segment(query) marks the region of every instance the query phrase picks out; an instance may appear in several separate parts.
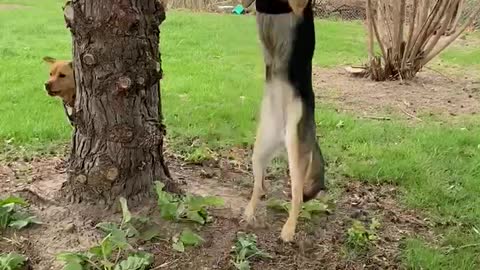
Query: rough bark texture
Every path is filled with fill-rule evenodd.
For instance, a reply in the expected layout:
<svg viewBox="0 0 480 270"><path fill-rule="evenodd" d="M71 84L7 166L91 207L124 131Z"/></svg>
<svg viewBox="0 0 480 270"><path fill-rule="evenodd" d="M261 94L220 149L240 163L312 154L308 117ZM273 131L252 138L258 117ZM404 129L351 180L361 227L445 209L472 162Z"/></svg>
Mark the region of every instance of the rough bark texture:
<svg viewBox="0 0 480 270"><path fill-rule="evenodd" d="M71 31L73 38L74 69L77 91L75 106L76 127L73 137L69 168L69 176L64 188L67 198L74 202L84 201L110 205L120 196L135 200L141 198L150 193L153 181L158 180L163 181L169 189L175 191L176 185L171 179L163 158L163 138L166 130L162 124L159 80L162 74L159 47L159 26L165 18L164 6L157 0L132 1L128 0L75 0L66 4L64 10L66 22Z"/></svg>

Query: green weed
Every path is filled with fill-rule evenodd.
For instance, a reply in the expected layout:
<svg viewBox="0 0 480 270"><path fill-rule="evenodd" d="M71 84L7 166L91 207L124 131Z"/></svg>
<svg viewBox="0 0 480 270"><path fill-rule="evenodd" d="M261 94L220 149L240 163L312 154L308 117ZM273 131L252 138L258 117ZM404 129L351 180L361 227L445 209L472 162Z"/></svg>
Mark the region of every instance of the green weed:
<svg viewBox="0 0 480 270"><path fill-rule="evenodd" d="M6 254L0 254L0 270L19 270L23 269L24 266L27 261L26 257L22 255L14 253L10 253Z"/></svg>
<svg viewBox="0 0 480 270"><path fill-rule="evenodd" d="M0 201L0 230L3 230L9 227L16 229L21 229L26 227L31 224L42 224L35 216L30 214L25 208L28 204L26 201L18 197L9 197Z"/></svg>
<svg viewBox="0 0 480 270"><path fill-rule="evenodd" d="M357 252L362 252L368 250L372 242L376 241L378 238L377 231L380 226L380 222L374 217L371 222L367 228L364 223L360 221L356 220L353 221L352 226L348 229L346 243L349 250Z"/></svg>
<svg viewBox="0 0 480 270"><path fill-rule="evenodd" d="M178 221L192 221L203 225L204 224L211 221L212 217L208 215L207 209L210 207L220 207L224 205L224 202L222 198L214 196L204 196L206 197L190 195L180 196L163 191L164 184L157 181L155 184L155 190L157 194L157 200L160 211L161 217L167 220Z"/></svg>
<svg viewBox="0 0 480 270"><path fill-rule="evenodd" d="M331 213L332 205L327 202L325 202L329 200L314 199L302 204L302 207L299 215L299 219L310 220L315 216L319 216ZM284 200L272 198L267 201L267 207L275 210L288 213L291 207L291 203Z"/></svg>
<svg viewBox="0 0 480 270"><path fill-rule="evenodd" d="M272 258L271 255L261 250L257 246L257 238L255 234L247 234L240 232L237 235L236 241L232 249L233 257L232 261L231 261L235 268L239 270L250 270L250 260L256 258Z"/></svg>
<svg viewBox="0 0 480 270"><path fill-rule="evenodd" d="M89 270L93 269L100 270L147 270L153 262L153 255L145 252L135 251L127 239L140 235L139 232L131 223L134 219L128 209L127 202L123 197L119 199L122 210L122 220L120 225L113 223L101 223L96 226L107 234L98 245L91 248L86 252L64 252L57 255L58 260L64 262L64 270Z"/></svg>
<svg viewBox="0 0 480 270"><path fill-rule="evenodd" d="M173 243L172 246L173 249L180 252L184 252L185 251L185 247L190 246L197 246L205 240L200 236L189 229L185 228L182 232L182 233L178 235L174 235L172 238Z"/></svg>

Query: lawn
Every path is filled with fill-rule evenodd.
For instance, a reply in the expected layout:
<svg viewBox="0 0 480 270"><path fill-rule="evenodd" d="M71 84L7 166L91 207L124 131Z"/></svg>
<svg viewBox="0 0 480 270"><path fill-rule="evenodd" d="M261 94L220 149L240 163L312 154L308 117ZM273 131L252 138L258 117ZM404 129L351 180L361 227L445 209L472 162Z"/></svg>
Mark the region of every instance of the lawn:
<svg viewBox="0 0 480 270"><path fill-rule="evenodd" d="M335 184L354 180L378 183L395 183L405 192L401 203L419 211L429 220L438 240L434 243L427 243L419 239L406 239L403 254L403 264L410 269L480 269L480 263L480 149L480 129L478 116L463 117L460 121L448 122L425 121L414 125L403 122L383 122L357 118L353 115L339 114L326 105L320 103L317 107L318 130L323 150L330 164L329 177ZM161 85L163 110L170 145L176 151L188 152L194 140L207 147L215 149L250 145L253 141L257 111L262 92L263 71L260 46L257 40L254 17L178 12L169 12L161 30L161 47L164 78ZM47 68L41 59L46 55L58 58L69 58L71 54L71 41L69 33L64 24L61 8L63 1L0 0L0 4L5 3L23 4L28 7L0 11L0 153L22 148L41 151L56 145L62 145L69 140L71 129L63 113L60 101L47 96L42 86L47 77ZM317 44L314 62L317 66L330 67L363 62L366 54L363 27L362 23L318 20L316 24ZM443 65L460 69L479 70L480 50L478 46L461 47L454 46L439 57Z"/></svg>

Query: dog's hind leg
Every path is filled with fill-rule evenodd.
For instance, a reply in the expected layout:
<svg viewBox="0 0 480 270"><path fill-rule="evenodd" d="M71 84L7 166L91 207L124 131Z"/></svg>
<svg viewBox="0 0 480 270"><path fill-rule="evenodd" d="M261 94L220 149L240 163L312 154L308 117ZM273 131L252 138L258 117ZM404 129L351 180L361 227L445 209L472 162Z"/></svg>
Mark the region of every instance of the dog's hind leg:
<svg viewBox="0 0 480 270"><path fill-rule="evenodd" d="M311 155L306 155L302 149L302 143L299 138L299 125L303 115L303 106L302 101L294 96L287 106L287 116L285 142L287 151L291 182L292 193L291 206L288 218L282 229L281 237L284 242L289 242L293 240L297 223L298 216L300 212L303 199L303 190L304 182L309 163L311 159Z"/></svg>
<svg viewBox="0 0 480 270"><path fill-rule="evenodd" d="M254 181L253 191L249 202L244 213L246 223L252 223L255 218L255 210L260 199L265 193L265 170L276 152L281 146L283 142L281 118L279 114L275 114L274 105L274 101L268 89L267 90L262 101L260 119L257 129L257 131L252 158L252 162Z"/></svg>

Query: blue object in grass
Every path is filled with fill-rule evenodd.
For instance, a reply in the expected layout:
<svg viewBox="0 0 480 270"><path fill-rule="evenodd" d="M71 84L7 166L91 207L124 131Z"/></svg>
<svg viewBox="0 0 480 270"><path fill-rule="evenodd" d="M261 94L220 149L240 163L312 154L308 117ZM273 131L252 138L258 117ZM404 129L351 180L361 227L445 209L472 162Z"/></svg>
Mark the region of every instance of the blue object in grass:
<svg viewBox="0 0 480 270"><path fill-rule="evenodd" d="M237 15L241 15L245 13L245 11L244 7L240 4L236 6L235 7L232 11L232 13Z"/></svg>

